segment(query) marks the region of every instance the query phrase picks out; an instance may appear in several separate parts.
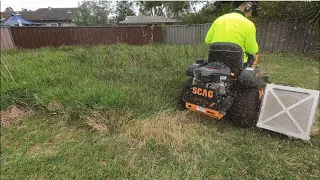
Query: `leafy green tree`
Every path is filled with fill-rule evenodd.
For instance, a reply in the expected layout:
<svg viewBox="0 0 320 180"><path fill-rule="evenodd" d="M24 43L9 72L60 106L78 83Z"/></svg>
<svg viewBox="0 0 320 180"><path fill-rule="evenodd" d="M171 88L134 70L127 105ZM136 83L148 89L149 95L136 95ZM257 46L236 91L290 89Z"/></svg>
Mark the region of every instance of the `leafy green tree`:
<svg viewBox="0 0 320 180"><path fill-rule="evenodd" d="M191 8L191 4L193 4L197 2L185 1L138 1L137 5L139 6L139 12L144 15L151 16L164 16L174 18L178 18L182 15L187 13L190 12Z"/></svg>
<svg viewBox="0 0 320 180"><path fill-rule="evenodd" d="M293 19L303 21L307 21L309 24L310 30L314 33L318 35L319 35L320 19L320 2L314 1L310 2L300 1L275 1L271 2L260 2L259 7L259 15L257 19L260 20L286 20Z"/></svg>
<svg viewBox="0 0 320 180"><path fill-rule="evenodd" d="M199 12L195 13L188 13L180 18L181 22L185 24L195 24L212 23L215 19L224 14L231 12L234 8L231 1L217 1L215 2L207 2L202 8Z"/></svg>
<svg viewBox="0 0 320 180"><path fill-rule="evenodd" d="M13 8L11 7L6 7L4 12L14 12Z"/></svg>
<svg viewBox="0 0 320 180"><path fill-rule="evenodd" d="M133 4L132 0L131 2L127 1L118 1L116 4L115 15L116 13L116 19L117 21L121 21L126 20L124 19L128 16L134 16L136 15L132 9Z"/></svg>
<svg viewBox="0 0 320 180"><path fill-rule="evenodd" d="M305 15L304 9L305 9L307 4L306 2L296 1L263 1L259 2L259 8L258 19L263 20L280 20L297 19L301 19L305 18L306 13Z"/></svg>
<svg viewBox="0 0 320 180"><path fill-rule="evenodd" d="M320 23L320 2L310 2L305 10L306 18L309 24L309 27L311 31L315 36L317 40L318 46L318 50L317 57L315 58L320 59Z"/></svg>
<svg viewBox="0 0 320 180"><path fill-rule="evenodd" d="M139 7L139 12L144 15L149 16L159 16L164 15L164 1L138 1L137 4Z"/></svg>
<svg viewBox="0 0 320 180"><path fill-rule="evenodd" d="M191 8L191 3L187 1L167 1L169 2L165 2L165 6L167 10L167 16L170 17L174 18L178 18L187 13L190 12Z"/></svg>
<svg viewBox="0 0 320 180"><path fill-rule="evenodd" d="M80 4L79 2L78 11L74 14L73 18L73 22L78 26L105 26L109 25L109 21L108 17L111 12L112 12L110 6L110 2L100 1L102 2L90 1L84 1Z"/></svg>
<svg viewBox="0 0 320 180"><path fill-rule="evenodd" d="M308 20L309 24L310 30L318 36L319 39L320 35L320 2L309 2L306 9L305 8L306 19ZM319 45L320 47L320 42Z"/></svg>

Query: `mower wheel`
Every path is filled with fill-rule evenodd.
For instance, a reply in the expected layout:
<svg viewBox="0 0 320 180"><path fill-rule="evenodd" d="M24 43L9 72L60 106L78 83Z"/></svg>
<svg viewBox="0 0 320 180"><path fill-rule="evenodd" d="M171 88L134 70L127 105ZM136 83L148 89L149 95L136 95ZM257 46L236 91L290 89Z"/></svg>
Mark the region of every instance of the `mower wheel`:
<svg viewBox="0 0 320 180"><path fill-rule="evenodd" d="M188 78L190 79L186 80L184 84L182 89L181 89L178 105L178 109L181 110L186 110L186 103L183 99L183 96L184 98L186 92L188 91L191 86L193 81L193 78Z"/></svg>
<svg viewBox="0 0 320 180"><path fill-rule="evenodd" d="M259 91L256 89L248 89L238 93L238 94L231 108L227 111L226 118L229 121L238 126L246 128L255 126L256 123L258 118L259 108L260 104L259 95Z"/></svg>

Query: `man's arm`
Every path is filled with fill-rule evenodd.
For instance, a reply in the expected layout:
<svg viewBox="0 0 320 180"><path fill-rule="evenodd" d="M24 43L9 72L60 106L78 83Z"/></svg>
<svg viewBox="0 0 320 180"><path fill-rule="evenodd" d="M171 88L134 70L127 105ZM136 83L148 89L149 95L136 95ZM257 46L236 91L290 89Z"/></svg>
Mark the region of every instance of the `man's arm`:
<svg viewBox="0 0 320 180"><path fill-rule="evenodd" d="M207 44L211 44L212 42L213 37L214 33L214 30L215 22L214 22L207 33L206 37L205 38L205 43Z"/></svg>
<svg viewBox="0 0 320 180"><path fill-rule="evenodd" d="M254 25L253 26L253 27L248 30L245 37L245 47L244 47L246 52L252 55L257 54L259 50L258 45L256 39L256 29Z"/></svg>

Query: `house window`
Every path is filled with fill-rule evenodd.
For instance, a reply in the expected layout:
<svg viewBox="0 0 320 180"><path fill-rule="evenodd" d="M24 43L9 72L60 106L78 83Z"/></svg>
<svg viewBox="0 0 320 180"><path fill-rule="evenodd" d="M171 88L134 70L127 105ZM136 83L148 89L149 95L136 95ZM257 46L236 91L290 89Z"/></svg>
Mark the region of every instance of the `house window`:
<svg viewBox="0 0 320 180"><path fill-rule="evenodd" d="M62 23L58 23L58 26L62 26Z"/></svg>
<svg viewBox="0 0 320 180"><path fill-rule="evenodd" d="M51 23L51 26L58 26L58 23Z"/></svg>

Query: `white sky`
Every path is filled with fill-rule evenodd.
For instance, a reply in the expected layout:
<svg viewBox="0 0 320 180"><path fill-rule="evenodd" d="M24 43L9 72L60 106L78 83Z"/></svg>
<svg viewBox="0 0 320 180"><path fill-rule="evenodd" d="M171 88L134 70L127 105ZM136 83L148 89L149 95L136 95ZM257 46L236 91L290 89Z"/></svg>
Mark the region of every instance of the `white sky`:
<svg viewBox="0 0 320 180"><path fill-rule="evenodd" d="M78 3L80 3L84 0L0 0L1 2L1 12L3 12L4 11L6 7L12 7L15 12L20 11L21 11L22 8L25 8L29 10L36 10L40 8L48 8L49 6L53 8L67 8L78 7ZM136 7L134 7L134 10L137 15L139 11L140 10ZM111 1L117 1L115 0L108 0Z"/></svg>
<svg viewBox="0 0 320 180"><path fill-rule="evenodd" d="M53 8L60 8L67 7L65 8L72 7L78 7L78 3L82 1L83 0L0 0L1 7L1 11L4 11L6 7L12 7L14 11L21 11L22 8L25 8L29 10L35 10L39 8L48 8L49 6ZM136 13L138 12L138 8L135 8ZM197 9L200 9L198 6ZM112 0L115 1L117 0Z"/></svg>
<svg viewBox="0 0 320 180"><path fill-rule="evenodd" d="M26 8L29 10L35 10L39 8L45 8L49 7L49 6L53 8L70 7L77 7L78 5L78 1L80 0L1 0L1 11L4 11L6 7L11 7L15 10L13 11L21 11L22 8Z"/></svg>

